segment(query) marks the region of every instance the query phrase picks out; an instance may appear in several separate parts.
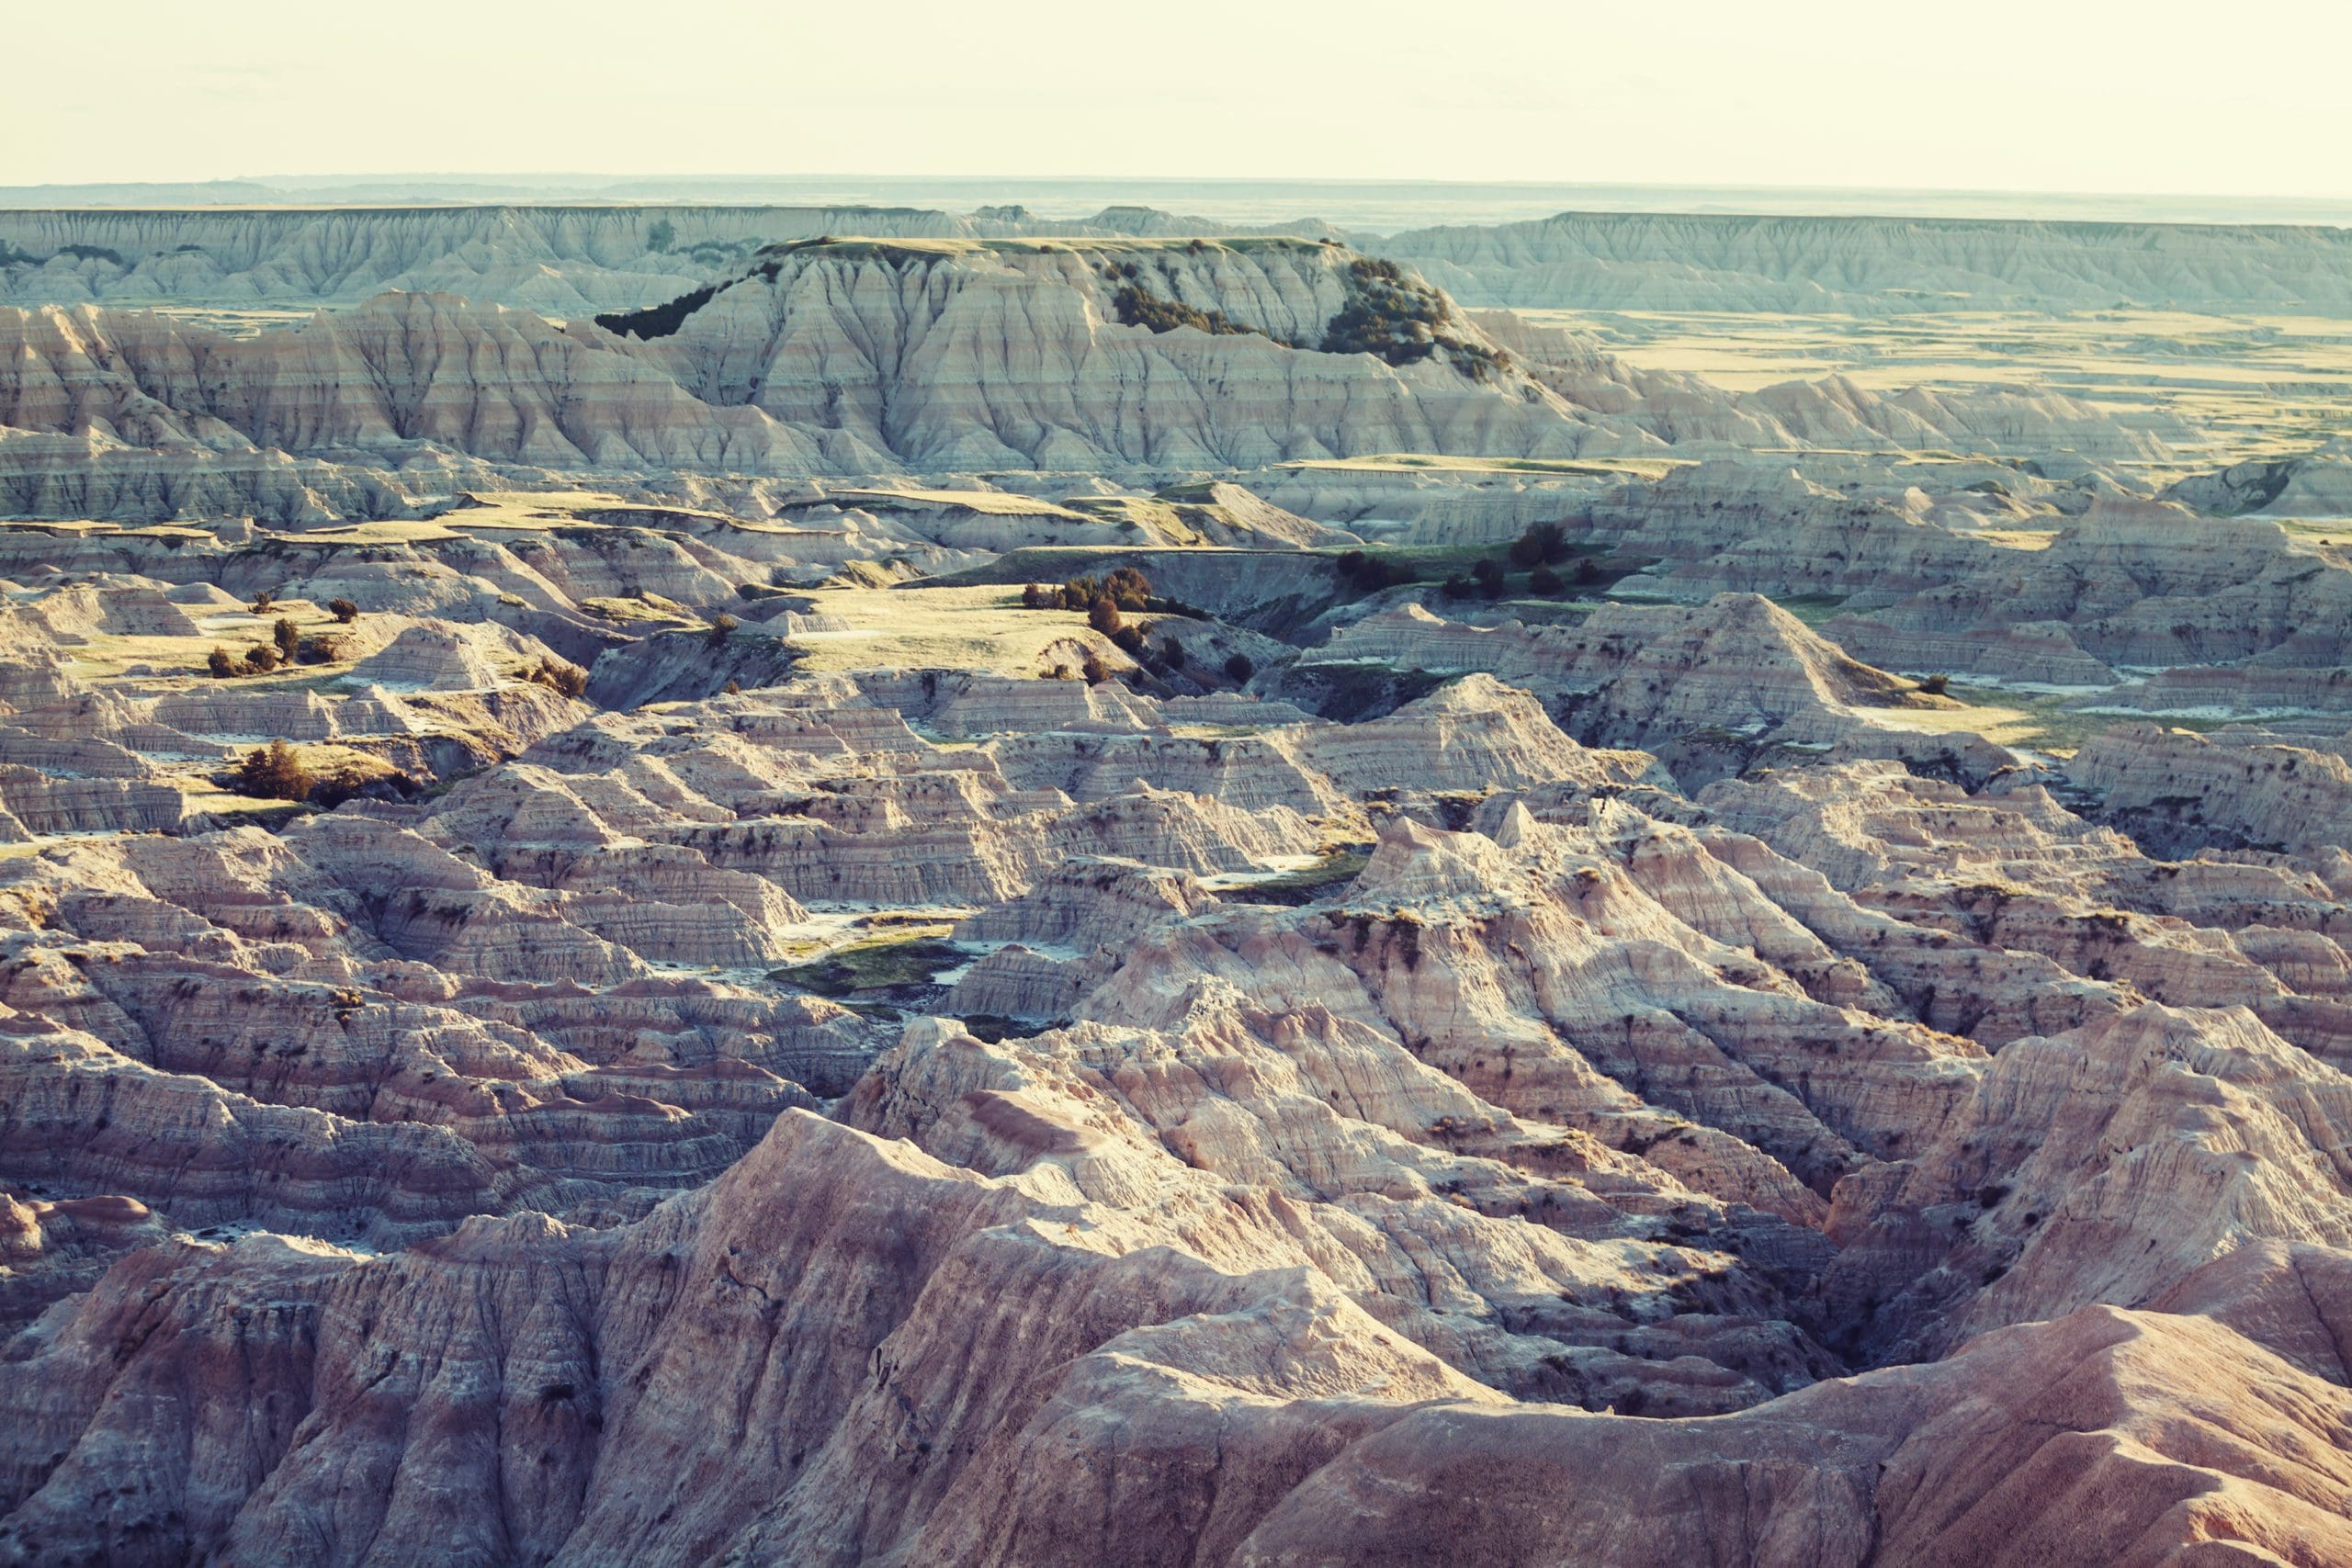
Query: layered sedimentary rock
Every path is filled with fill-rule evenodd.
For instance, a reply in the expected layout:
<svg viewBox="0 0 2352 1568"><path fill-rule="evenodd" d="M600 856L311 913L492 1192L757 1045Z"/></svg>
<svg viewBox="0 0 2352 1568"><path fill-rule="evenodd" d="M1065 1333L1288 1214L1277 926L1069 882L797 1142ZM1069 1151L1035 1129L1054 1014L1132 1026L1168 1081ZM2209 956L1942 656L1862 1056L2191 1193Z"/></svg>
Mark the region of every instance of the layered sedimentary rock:
<svg viewBox="0 0 2352 1568"><path fill-rule="evenodd" d="M1037 239L1023 213L788 246L613 211L254 222L316 264L295 285L208 226L176 262L127 213L122 263L52 247L8 287L286 289L337 299L446 270L637 310L497 310L405 293L252 338L99 308L12 315L0 509L191 513L189 525L54 519L0 530L0 1562L1265 1563L1429 1559L1807 1564L2342 1560L2352 1274L2352 821L2339 685L2347 563L2328 528L2247 514L2326 493L2324 463L2241 466L2147 499L2166 432L2033 394L1889 397L1838 381L1730 395L1451 301L1337 243L1200 240L1147 213L1102 215L1126 240Z"/></svg>
<svg viewBox="0 0 2352 1568"><path fill-rule="evenodd" d="M2350 309L2343 231L2323 228L2269 228L2009 220L1677 214L1567 213L1533 222L1417 231L1387 236L1380 247L1473 304L1578 309L1889 312L1944 309L1958 295L1976 309L2102 310L2122 301L2149 308L2233 311L2261 309L2339 314Z"/></svg>

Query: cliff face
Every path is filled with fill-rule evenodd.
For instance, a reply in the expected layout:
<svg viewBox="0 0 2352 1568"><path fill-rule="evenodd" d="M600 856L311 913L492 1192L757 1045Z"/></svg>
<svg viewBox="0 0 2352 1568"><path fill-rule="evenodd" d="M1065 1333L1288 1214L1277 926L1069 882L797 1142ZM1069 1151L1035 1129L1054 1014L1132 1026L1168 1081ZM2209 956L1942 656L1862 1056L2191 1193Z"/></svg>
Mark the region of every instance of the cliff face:
<svg viewBox="0 0 2352 1568"><path fill-rule="evenodd" d="M1020 226L912 209L726 207L683 208L499 206L86 211L28 209L0 213L0 302L172 301L254 306L356 301L387 289L461 292L477 299L566 314L664 299L727 272L762 244L835 233L933 239L1017 231Z"/></svg>
<svg viewBox="0 0 2352 1568"><path fill-rule="evenodd" d="M2322 228L1724 215L1566 213L1538 222L1409 231L1377 242L1380 253L1413 265L1470 305L1601 310L1839 311L1867 314L1963 309L2090 310L2119 305L2208 310L2279 310L2336 314L2352 310L2352 231Z"/></svg>
<svg viewBox="0 0 2352 1568"><path fill-rule="evenodd" d="M718 404L748 403L793 426L836 430L918 468L1099 467L1107 461L1182 468L1241 466L1388 450L1568 455L1592 435L1560 400L1507 369L1487 369L1442 347L1412 363L1388 364L1366 353L1313 353L1363 288L1362 259L1341 248L1284 240L1138 247L833 245L788 250L720 294L647 350L697 395ZM1426 333L1492 353L1482 333L1434 299ZM1159 331L1123 324L1141 308L1166 309L1212 324Z"/></svg>
<svg viewBox="0 0 2352 1568"><path fill-rule="evenodd" d="M1365 249L1412 265L1469 304L1599 309L1892 311L1908 309L2094 309L2116 306L2337 310L2352 305L2352 237L2323 228L1958 220L1570 212L1533 222L1427 229L1356 240ZM917 209L855 207L498 205L471 207L0 210L0 302L162 301L250 306L357 300L387 288L448 292L563 314L644 304L726 276L762 245L838 234L897 240L1235 233L1248 229L1140 208L1112 208L1085 220L1046 221L1018 209L961 214ZM1317 236L1334 231L1309 220L1283 231Z"/></svg>
<svg viewBox="0 0 2352 1568"><path fill-rule="evenodd" d="M660 308L568 321L439 293L390 293L283 328L239 337L176 315L92 306L0 309L0 509L32 515L155 516L234 510L285 520L362 513L485 481L485 464L547 473L664 470L760 476L1033 469L1101 472L1238 468L1397 452L1546 458L1655 453L1671 442L2073 450L2137 459L2162 454L2161 440L2079 404L1997 395L1890 399L1838 382L1735 397L1693 378L1649 376L1505 318L1471 318L1412 275L1333 244L1284 239L1084 243L953 240L822 242L765 248Z"/></svg>
<svg viewBox="0 0 2352 1568"><path fill-rule="evenodd" d="M1486 340L1465 321L1441 319L1436 332L1457 344L1409 364L1313 349L1359 292L1349 252L1293 243L1126 251L885 246L865 243L802 247L768 261L686 316L673 336L649 339L437 294L390 294L288 329L239 338L171 316L88 307L0 310L0 424L35 438L0 452L0 490L23 512L52 496L79 500L137 451L165 454L190 476L277 452L398 465L436 453L552 468L673 468L776 475L1009 466L1066 469L1238 466L1394 449L1566 456L1592 440L1645 441L1595 432L1554 395L1492 362ZM1121 290L1215 326L1125 324Z"/></svg>

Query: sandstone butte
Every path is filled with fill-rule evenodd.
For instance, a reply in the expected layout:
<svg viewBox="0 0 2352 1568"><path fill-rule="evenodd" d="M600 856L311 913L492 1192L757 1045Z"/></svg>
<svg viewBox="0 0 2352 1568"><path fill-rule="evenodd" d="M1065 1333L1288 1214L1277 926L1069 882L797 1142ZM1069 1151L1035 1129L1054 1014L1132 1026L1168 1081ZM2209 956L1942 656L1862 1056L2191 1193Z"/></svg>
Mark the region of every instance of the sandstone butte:
<svg viewBox="0 0 2352 1568"><path fill-rule="evenodd" d="M1057 227L1021 211L655 209L492 209L1 214L0 643L0 1562L31 1564L1544 1563L1766 1568L2352 1562L2352 557L2316 516L2346 491L2340 451L2207 460L2212 432L2028 387L1888 391L1840 376L1735 391L1491 306L1751 310L1969 284L2027 310L2164 298L2341 309L2328 240L2025 225L1586 216L1374 239L1300 224L1251 234L1128 208Z"/></svg>

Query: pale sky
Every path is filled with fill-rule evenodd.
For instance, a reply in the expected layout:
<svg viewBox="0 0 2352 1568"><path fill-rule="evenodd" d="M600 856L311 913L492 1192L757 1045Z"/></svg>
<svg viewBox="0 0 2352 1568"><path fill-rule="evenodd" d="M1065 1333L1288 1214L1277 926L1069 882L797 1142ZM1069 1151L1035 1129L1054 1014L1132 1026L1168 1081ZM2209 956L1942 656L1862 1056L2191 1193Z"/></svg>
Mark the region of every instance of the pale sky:
<svg viewBox="0 0 2352 1568"><path fill-rule="evenodd" d="M2352 4L2345 0L1620 0L1204 1L1134 7L1111 0L683 0L518 5L501 0L117 1L100 7L5 0L0 32L15 62L0 101L0 185L430 171L577 170L624 175L1086 175L1601 182L2352 196Z"/></svg>

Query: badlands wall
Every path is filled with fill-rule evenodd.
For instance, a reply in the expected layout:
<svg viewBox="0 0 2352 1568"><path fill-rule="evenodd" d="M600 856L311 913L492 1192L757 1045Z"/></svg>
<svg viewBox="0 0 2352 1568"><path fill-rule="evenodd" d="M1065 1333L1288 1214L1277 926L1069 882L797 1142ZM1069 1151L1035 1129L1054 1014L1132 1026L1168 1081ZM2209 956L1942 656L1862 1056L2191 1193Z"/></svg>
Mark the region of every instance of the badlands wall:
<svg viewBox="0 0 2352 1568"><path fill-rule="evenodd" d="M1532 223L1431 228L1384 237L1377 250L1417 267L1469 305L1553 309L1885 313L1963 309L2069 310L2120 307L2329 314L2352 311L2352 231L2320 227L2185 225L1730 215L1566 213Z"/></svg>
<svg viewBox="0 0 2352 1568"><path fill-rule="evenodd" d="M2352 234L2322 227L2047 222L2029 220L1570 212L1536 221L1348 236L1359 248L1411 265L1469 305L1532 308L1884 312L1956 308L2067 310L2131 307L2332 313L2352 309ZM1046 220L1015 207L962 214L920 209L860 207L494 205L427 207L0 209L0 303L160 300L249 306L356 300L385 288L442 289L558 313L649 303L717 276L759 245L831 234L897 239L1286 233L1318 239L1340 232L1315 219L1256 227L1136 207L1112 207L1081 220Z"/></svg>

